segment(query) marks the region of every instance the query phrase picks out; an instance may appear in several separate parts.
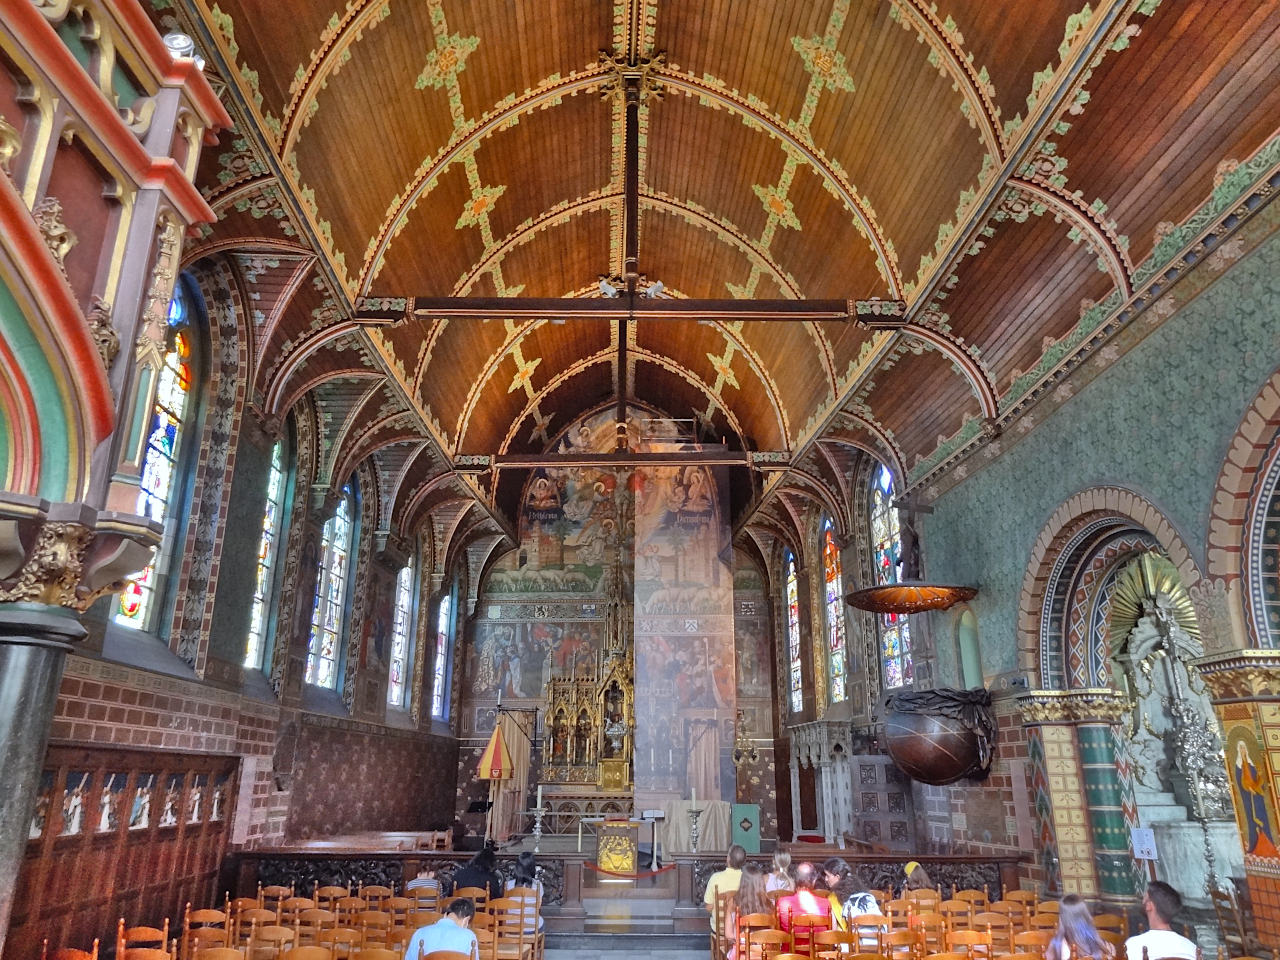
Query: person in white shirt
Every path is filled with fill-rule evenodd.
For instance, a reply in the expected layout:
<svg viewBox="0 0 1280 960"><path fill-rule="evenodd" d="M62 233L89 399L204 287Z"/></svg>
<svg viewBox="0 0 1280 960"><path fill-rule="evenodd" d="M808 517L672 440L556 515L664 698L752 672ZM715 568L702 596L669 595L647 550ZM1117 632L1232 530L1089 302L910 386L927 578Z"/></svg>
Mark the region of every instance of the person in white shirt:
<svg viewBox="0 0 1280 960"><path fill-rule="evenodd" d="M442 950L458 952L475 958L478 954L477 938L470 928L475 909L473 901L466 898L459 898L450 903L443 917L435 923L416 930L408 942L405 953L405 960L416 960L433 952Z"/></svg>
<svg viewBox="0 0 1280 960"><path fill-rule="evenodd" d="M1143 898L1142 905L1150 929L1145 933L1131 937L1125 942L1126 960L1161 960L1165 958L1181 958L1185 960L1196 960L1197 948L1194 942L1174 932L1171 927L1172 919L1182 907L1182 900L1177 891L1168 884L1161 881L1152 881L1148 886ZM1147 957L1142 956L1145 946Z"/></svg>

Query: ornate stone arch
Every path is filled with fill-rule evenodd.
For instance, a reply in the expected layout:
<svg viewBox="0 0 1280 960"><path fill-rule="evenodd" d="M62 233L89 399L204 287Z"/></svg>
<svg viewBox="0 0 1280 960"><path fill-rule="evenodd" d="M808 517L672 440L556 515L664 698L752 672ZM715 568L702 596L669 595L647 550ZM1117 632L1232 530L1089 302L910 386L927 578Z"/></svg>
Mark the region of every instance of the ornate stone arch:
<svg viewBox="0 0 1280 960"><path fill-rule="evenodd" d="M1280 629L1268 622L1265 613L1263 554L1265 537L1264 525L1280 479L1280 370L1276 371L1254 398L1233 435L1211 501L1206 550L1207 579L1199 591L1192 592L1208 652L1247 645L1270 647L1280 644ZM1245 613L1243 624L1235 614Z"/></svg>
<svg viewBox="0 0 1280 960"><path fill-rule="evenodd" d="M1062 678L1059 686L1065 685L1066 648L1054 645L1055 622L1060 630L1074 572L1115 538L1121 544L1128 537L1136 546L1145 538L1169 557L1190 592L1198 588L1203 578L1183 537L1158 507L1139 494L1125 488L1108 486L1091 488L1071 496L1053 512L1034 544L1021 590L1017 624L1019 666L1028 676L1033 687L1054 687L1054 677ZM1054 659L1055 651L1061 654L1061 663ZM1059 645L1063 634L1057 633Z"/></svg>

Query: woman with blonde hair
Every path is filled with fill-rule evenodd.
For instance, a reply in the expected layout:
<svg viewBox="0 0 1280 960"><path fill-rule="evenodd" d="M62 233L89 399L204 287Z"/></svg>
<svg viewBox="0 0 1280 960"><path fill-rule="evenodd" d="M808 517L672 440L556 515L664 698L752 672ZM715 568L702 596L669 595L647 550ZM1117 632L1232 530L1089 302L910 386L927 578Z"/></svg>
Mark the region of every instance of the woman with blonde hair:
<svg viewBox="0 0 1280 960"><path fill-rule="evenodd" d="M1077 894L1069 894L1060 899L1059 920L1055 935L1046 949L1045 960L1112 960L1116 950L1112 944L1102 939L1097 930L1087 904Z"/></svg>
<svg viewBox="0 0 1280 960"><path fill-rule="evenodd" d="M779 848L774 853L772 863L772 871L766 876L765 889L767 893L776 890L794 891L795 883L791 873L791 853L784 848Z"/></svg>
<svg viewBox="0 0 1280 960"><path fill-rule="evenodd" d="M743 868L739 887L731 899L730 916L724 928L734 936L734 942L727 954L728 960L736 960L738 944L742 938L739 923L741 918L753 914L772 914L773 907L766 896L766 877L763 870L758 864L748 862Z"/></svg>

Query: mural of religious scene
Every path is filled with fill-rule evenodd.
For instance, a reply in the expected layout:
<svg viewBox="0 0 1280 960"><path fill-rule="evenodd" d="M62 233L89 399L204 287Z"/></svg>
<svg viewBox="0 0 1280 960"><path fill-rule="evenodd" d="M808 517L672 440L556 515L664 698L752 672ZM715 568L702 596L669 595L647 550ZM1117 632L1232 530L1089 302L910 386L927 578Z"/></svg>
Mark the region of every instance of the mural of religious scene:
<svg viewBox="0 0 1280 960"><path fill-rule="evenodd" d="M1252 722L1231 724L1226 730L1226 755L1239 831L1246 853L1252 856L1274 859L1280 858L1280 852L1277 848L1277 825L1274 789L1259 736Z"/></svg>
<svg viewBox="0 0 1280 960"><path fill-rule="evenodd" d="M167 778L158 826L163 827L172 827L177 825L179 821L181 796L184 776L175 772Z"/></svg>
<svg viewBox="0 0 1280 960"><path fill-rule="evenodd" d="M157 773L137 774L129 822L129 830L139 830L148 828L152 821L152 807L154 790L157 778Z"/></svg>
<svg viewBox="0 0 1280 960"><path fill-rule="evenodd" d="M53 798L55 775L55 771L45 770L42 774L31 822L29 827L28 838L33 840L42 838L48 823L50 810Z"/></svg>
<svg viewBox="0 0 1280 960"><path fill-rule="evenodd" d="M99 797L97 833L112 833L119 827L128 777L126 773L106 773Z"/></svg>

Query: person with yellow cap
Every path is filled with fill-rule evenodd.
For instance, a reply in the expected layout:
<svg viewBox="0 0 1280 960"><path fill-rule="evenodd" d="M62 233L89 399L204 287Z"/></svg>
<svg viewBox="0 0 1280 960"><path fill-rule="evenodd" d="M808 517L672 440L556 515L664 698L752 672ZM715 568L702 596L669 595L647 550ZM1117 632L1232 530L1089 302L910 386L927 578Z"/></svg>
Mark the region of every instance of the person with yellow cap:
<svg viewBox="0 0 1280 960"><path fill-rule="evenodd" d="M903 890L906 891L931 888L933 885L931 879L921 864L913 860L905 864L904 869L905 880Z"/></svg>

